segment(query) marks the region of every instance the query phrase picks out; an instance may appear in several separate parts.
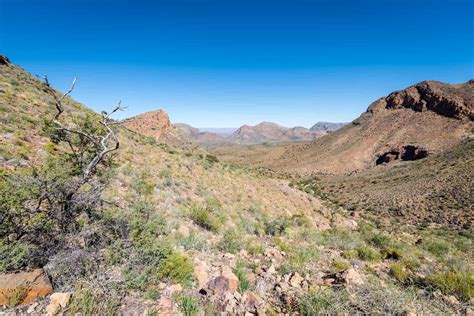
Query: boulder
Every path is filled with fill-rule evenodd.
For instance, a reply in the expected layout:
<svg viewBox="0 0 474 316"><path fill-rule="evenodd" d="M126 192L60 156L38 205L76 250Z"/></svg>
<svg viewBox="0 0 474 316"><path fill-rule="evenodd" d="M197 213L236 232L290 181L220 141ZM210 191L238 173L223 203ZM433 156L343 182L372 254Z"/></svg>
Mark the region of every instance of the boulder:
<svg viewBox="0 0 474 316"><path fill-rule="evenodd" d="M46 313L49 315L55 315L62 309L66 308L69 303L72 293L61 293L57 292L59 293L53 293L50 298L50 302L46 308Z"/></svg>
<svg viewBox="0 0 474 316"><path fill-rule="evenodd" d="M359 285L364 284L364 282L362 276L355 270L356 269L350 268L349 269L327 275L322 278L323 279L325 284L327 285L340 284L355 285Z"/></svg>
<svg viewBox="0 0 474 316"><path fill-rule="evenodd" d="M42 269L36 269L32 271L13 273L0 274L0 305L6 305L11 295L18 295L19 291L24 292L20 294L24 297L20 301L21 304L29 304L34 301L38 297L44 297L52 292L52 286L48 277Z"/></svg>
<svg viewBox="0 0 474 316"><path fill-rule="evenodd" d="M261 306L263 301L262 300L258 295L253 292L249 291L247 291L242 295L242 299L241 300L243 303L244 308L246 312L250 312L254 314L256 314L258 310L259 310Z"/></svg>
<svg viewBox="0 0 474 316"><path fill-rule="evenodd" d="M210 281L209 282L207 286L208 289L211 293L216 294L227 292L236 292L239 287L239 281L237 277L233 273L229 271L225 271L219 276L215 278Z"/></svg>
<svg viewBox="0 0 474 316"><path fill-rule="evenodd" d="M202 286L206 284L209 280L209 276L208 275L206 266L202 265L196 265L194 271L195 278L198 280L200 286Z"/></svg>

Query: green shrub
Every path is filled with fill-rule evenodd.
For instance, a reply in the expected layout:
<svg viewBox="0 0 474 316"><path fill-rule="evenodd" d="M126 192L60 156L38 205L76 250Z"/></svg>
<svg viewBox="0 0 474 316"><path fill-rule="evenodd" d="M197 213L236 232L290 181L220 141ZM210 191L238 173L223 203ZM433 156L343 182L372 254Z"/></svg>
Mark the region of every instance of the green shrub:
<svg viewBox="0 0 474 316"><path fill-rule="evenodd" d="M199 312L199 305L198 301L194 298L190 296L186 295L182 295L182 296L177 297L177 303L182 313L186 316L193 316L198 314Z"/></svg>
<svg viewBox="0 0 474 316"><path fill-rule="evenodd" d="M219 250L235 254L236 253L242 249L242 237L243 237L241 233L234 229L230 229L226 231L217 245Z"/></svg>
<svg viewBox="0 0 474 316"><path fill-rule="evenodd" d="M388 273L398 281L402 283L406 283L409 278L410 274L408 269L402 263L396 262L391 265Z"/></svg>
<svg viewBox="0 0 474 316"><path fill-rule="evenodd" d="M349 269L351 267L350 263L344 260L338 259L340 258L335 258L333 261L333 265L332 263L333 269L336 273L337 272Z"/></svg>
<svg viewBox="0 0 474 316"><path fill-rule="evenodd" d="M32 245L19 241L7 242L4 240L0 240L0 273L17 270L21 268L29 265L34 258L32 258Z"/></svg>
<svg viewBox="0 0 474 316"><path fill-rule="evenodd" d="M193 204L190 209L190 217L193 221L195 223L199 226L211 231L217 231L220 225L220 223L212 211L209 209L196 204Z"/></svg>
<svg viewBox="0 0 474 316"><path fill-rule="evenodd" d="M282 234L283 234L290 224L290 222L286 216L280 216L270 221L266 221L264 224L265 233L268 235L274 236L278 236Z"/></svg>
<svg viewBox="0 0 474 316"><path fill-rule="evenodd" d="M358 258L358 251L354 249L349 249L351 250L347 250L342 253L342 257L344 257L346 259L351 260L357 258Z"/></svg>
<svg viewBox="0 0 474 316"><path fill-rule="evenodd" d="M158 270L158 274L159 278L169 279L177 283L183 283L190 280L192 278L194 271L194 266L190 258L180 253L175 251L163 261L160 265Z"/></svg>
<svg viewBox="0 0 474 316"><path fill-rule="evenodd" d="M451 249L451 246L447 241L436 239L432 240L431 240L426 243L425 248L430 252L436 256L440 257L444 257L445 256L449 253Z"/></svg>
<svg viewBox="0 0 474 316"><path fill-rule="evenodd" d="M359 246L361 247L357 247L356 250L358 254L359 259L366 261L378 261L381 259L381 255L379 251L378 251L373 248L366 246Z"/></svg>
<svg viewBox="0 0 474 316"><path fill-rule="evenodd" d="M208 153L206 156L206 160L211 163L215 163L219 162L219 160L215 155L211 154Z"/></svg>
<svg viewBox="0 0 474 316"><path fill-rule="evenodd" d="M467 272L450 271L448 272L442 272L436 273L428 277L427 281L429 285L437 289L441 290L444 294L451 295L456 295L460 299L464 301L468 301L474 297L474 274Z"/></svg>
<svg viewBox="0 0 474 316"><path fill-rule="evenodd" d="M404 255L403 251L401 249L393 247L386 247L388 248L384 248L381 252L383 258L386 259L393 259L397 260L401 259Z"/></svg>

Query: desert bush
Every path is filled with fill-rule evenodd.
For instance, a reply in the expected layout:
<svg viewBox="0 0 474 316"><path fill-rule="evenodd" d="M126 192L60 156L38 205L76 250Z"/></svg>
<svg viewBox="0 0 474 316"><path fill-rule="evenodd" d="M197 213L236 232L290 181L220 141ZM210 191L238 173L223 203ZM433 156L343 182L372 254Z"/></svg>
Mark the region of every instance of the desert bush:
<svg viewBox="0 0 474 316"><path fill-rule="evenodd" d="M397 262L390 265L389 274L393 277L398 281L402 283L403 283L407 282L410 276L410 273L408 269L401 263Z"/></svg>
<svg viewBox="0 0 474 316"><path fill-rule="evenodd" d="M303 275L310 271L311 266L309 265L313 262L317 262L320 257L320 252L316 248L311 245L303 245L301 244L297 246L299 247L291 248L287 255L287 260L279 269L282 274L297 272Z"/></svg>
<svg viewBox="0 0 474 316"><path fill-rule="evenodd" d="M165 258L159 266L157 276L161 279L165 279L170 280L176 283L184 283L188 281L192 278L194 270L194 266L191 260L188 256L182 254L174 250L169 256Z"/></svg>
<svg viewBox="0 0 474 316"><path fill-rule="evenodd" d="M449 271L447 272L438 272L433 274L427 278L428 285L436 289L441 290L444 294L451 295L456 295L460 300L467 301L474 297L474 276L472 273L460 271Z"/></svg>
<svg viewBox="0 0 474 316"><path fill-rule="evenodd" d="M359 259L366 261L378 261L381 259L381 255L380 252L373 248L366 246L360 246L356 248L356 250L358 254Z"/></svg>
<svg viewBox="0 0 474 316"><path fill-rule="evenodd" d="M332 265L334 272L337 272L349 269L351 267L350 263L344 260L342 260L339 258L335 258L333 261Z"/></svg>
<svg viewBox="0 0 474 316"><path fill-rule="evenodd" d="M217 246L219 250L235 254L236 253L241 250L243 245L242 238L242 233L238 231L235 229L228 229L224 234L219 242Z"/></svg>
<svg viewBox="0 0 474 316"><path fill-rule="evenodd" d="M278 217L273 219L265 222L264 224L264 228L265 232L267 235L276 236L282 235L289 226L290 224L290 220L285 216L280 216Z"/></svg>
<svg viewBox="0 0 474 316"><path fill-rule="evenodd" d="M203 236L193 230L186 236L179 236L177 239L178 244L184 247L184 249L189 250L193 249L194 250L202 251L208 248L207 239Z"/></svg>
<svg viewBox="0 0 474 316"><path fill-rule="evenodd" d="M78 315L78 314L86 316L101 315L106 315L110 316L117 315L120 304L121 295L117 292L113 290L107 291L98 286L94 287L84 282L79 282L72 296L70 305L68 311L73 315Z"/></svg>
<svg viewBox="0 0 474 316"><path fill-rule="evenodd" d="M403 251L401 249L393 247L382 248L381 254L384 259L393 259L398 260L405 256L404 255Z"/></svg>
<svg viewBox="0 0 474 316"><path fill-rule="evenodd" d="M211 209L202 206L197 204L192 204L189 210L190 218L199 226L211 231L216 231L220 228L220 223L218 219L212 211Z"/></svg>
<svg viewBox="0 0 474 316"><path fill-rule="evenodd" d="M0 240L0 273L17 270L23 267L32 266L36 266L35 261L38 257L35 247L27 242L17 241L8 242L7 240Z"/></svg>

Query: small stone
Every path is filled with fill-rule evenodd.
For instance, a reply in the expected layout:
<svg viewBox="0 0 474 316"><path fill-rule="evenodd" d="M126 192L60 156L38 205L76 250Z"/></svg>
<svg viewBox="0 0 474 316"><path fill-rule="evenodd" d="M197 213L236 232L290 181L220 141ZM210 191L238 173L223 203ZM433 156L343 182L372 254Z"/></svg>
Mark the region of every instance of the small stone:
<svg viewBox="0 0 474 316"><path fill-rule="evenodd" d="M269 268L268 268L266 272L269 274L273 274L276 273L276 269L274 264L271 264Z"/></svg>
<svg viewBox="0 0 474 316"><path fill-rule="evenodd" d="M364 284L364 282L361 276L355 269L351 268L347 270L341 272L339 277L343 280L344 283L348 284L359 285Z"/></svg>
<svg viewBox="0 0 474 316"><path fill-rule="evenodd" d="M50 298L50 302L48 306L46 308L46 313L49 315L55 315L62 309L66 308L66 307L69 303L72 294L70 293L61 293L57 292L59 293L53 293Z"/></svg>
<svg viewBox="0 0 474 316"><path fill-rule="evenodd" d="M448 304L454 306L458 306L460 303L456 297L452 295L448 296L443 296L443 300Z"/></svg>
<svg viewBox="0 0 474 316"><path fill-rule="evenodd" d="M178 293L182 291L182 286L179 284L175 284L168 287L167 291L171 294Z"/></svg>
<svg viewBox="0 0 474 316"><path fill-rule="evenodd" d="M295 272L291 278L290 281L290 285L293 287L300 287L301 284L304 279L300 276L298 272Z"/></svg>
<svg viewBox="0 0 474 316"><path fill-rule="evenodd" d="M27 310L27 313L30 314L34 313L37 306L38 306L38 302L35 302L29 306Z"/></svg>

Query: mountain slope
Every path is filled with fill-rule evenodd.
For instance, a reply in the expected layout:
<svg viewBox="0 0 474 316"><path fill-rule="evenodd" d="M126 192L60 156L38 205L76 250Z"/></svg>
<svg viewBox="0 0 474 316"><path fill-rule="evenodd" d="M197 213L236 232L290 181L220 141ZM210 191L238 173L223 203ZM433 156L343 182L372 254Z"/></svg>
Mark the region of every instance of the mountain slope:
<svg viewBox="0 0 474 316"><path fill-rule="evenodd" d="M229 139L234 142L240 144L252 144L268 142L304 141L311 140L318 136L318 133L314 133L303 127L287 128L271 122L263 122L254 126L244 125L232 134Z"/></svg>
<svg viewBox="0 0 474 316"><path fill-rule="evenodd" d="M191 142L200 145L205 146L220 145L228 143L225 137L216 133L208 132L202 132L198 129L191 126L187 124L180 123L173 124L176 128L183 136L185 138Z"/></svg>
<svg viewBox="0 0 474 316"><path fill-rule="evenodd" d="M410 160L441 152L454 146L470 134L473 128L472 116L473 111L474 81L457 85L452 85L430 81L425 81L401 91L395 92L374 102L369 106L368 110L352 123L326 136L307 144L289 146L279 155L278 159L269 159L267 166L272 168L301 173L321 172L326 173L347 173L364 170L381 163L389 162L398 159Z"/></svg>
<svg viewBox="0 0 474 316"><path fill-rule="evenodd" d="M38 253L31 246L29 236L0 235L0 280L19 279L19 274L11 271L42 268L50 280L55 294L37 300L33 305L21 304L25 292L34 293L25 282L17 282L12 296L7 297L9 306L0 306L0 314L46 314L57 297L71 297L65 312L69 314L174 315L201 313L238 315L253 314L314 314L314 308L325 314L400 314L414 311L421 314L444 314L465 313L472 295L469 287L445 287L444 274L455 262L457 271L446 274L463 285L470 280L472 240L468 236L442 230L438 236L429 230L414 231L412 227L402 226L395 232L385 232L363 218L347 215L344 209L289 185L287 180L272 179L249 170L222 163L214 156L194 146L185 148L161 143L152 137L115 125L121 145L115 153L107 189L97 209L79 209L76 228L57 236L57 248ZM15 173L11 174L9 159L24 159L39 169L43 167L41 157L53 158L58 151L67 149L52 143L42 131L42 121L54 114L53 104L42 83L15 65L0 65L0 124L2 140L0 148L3 159L0 168L0 180L16 181ZM96 113L67 97L65 116L72 121L87 115L94 117ZM394 263L405 273L403 277L415 280L416 292L402 283L400 275L392 276ZM22 191L20 186L9 195L0 195L2 206L9 206ZM40 216L31 224L47 232L52 225ZM14 171L25 171L28 167L18 163ZM453 298L462 302L451 306Z"/></svg>
<svg viewBox="0 0 474 316"><path fill-rule="evenodd" d="M339 129L348 124L349 123L342 123L322 122L318 122L310 128L310 131L319 132L333 132Z"/></svg>

